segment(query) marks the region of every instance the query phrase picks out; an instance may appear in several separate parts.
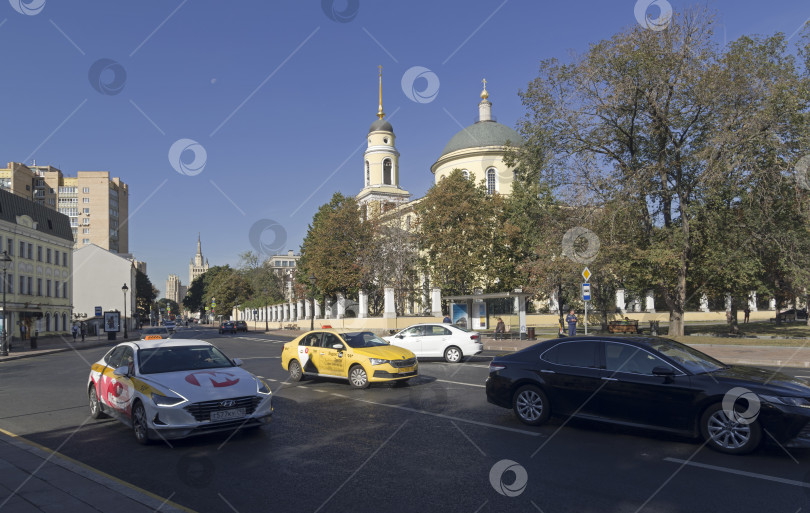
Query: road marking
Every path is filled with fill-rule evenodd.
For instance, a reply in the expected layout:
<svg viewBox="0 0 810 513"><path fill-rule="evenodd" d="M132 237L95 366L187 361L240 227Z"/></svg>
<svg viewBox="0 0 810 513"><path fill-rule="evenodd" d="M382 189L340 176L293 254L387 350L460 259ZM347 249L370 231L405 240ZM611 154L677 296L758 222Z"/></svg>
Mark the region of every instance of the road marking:
<svg viewBox="0 0 810 513"><path fill-rule="evenodd" d="M724 467L705 464L667 457L664 461L687 465L727 473L738 475L795 486L806 488L810 488L810 483L787 479L768 475L733 469Z"/></svg>
<svg viewBox="0 0 810 513"><path fill-rule="evenodd" d="M255 357L245 357L239 358L242 360L262 359L277 359L281 357L279 356L259 356Z"/></svg>
<svg viewBox="0 0 810 513"><path fill-rule="evenodd" d="M446 383L456 384L475 387L485 388L485 385L475 384L453 381L447 380L437 379L434 381Z"/></svg>
<svg viewBox="0 0 810 513"><path fill-rule="evenodd" d="M453 421L458 421L490 428L523 434L533 436L543 436L539 433L515 428L511 428L457 417L396 405L386 404L368 400L355 398L341 394L336 393L332 393L332 395L351 400L381 406L398 409L415 413L433 416Z"/></svg>

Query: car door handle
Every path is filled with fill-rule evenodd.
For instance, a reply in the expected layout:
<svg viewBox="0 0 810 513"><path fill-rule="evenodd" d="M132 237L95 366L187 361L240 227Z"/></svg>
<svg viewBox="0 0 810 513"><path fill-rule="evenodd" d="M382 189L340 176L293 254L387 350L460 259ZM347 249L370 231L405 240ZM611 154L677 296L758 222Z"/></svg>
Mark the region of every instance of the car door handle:
<svg viewBox="0 0 810 513"><path fill-rule="evenodd" d="M554 374L555 372L556 371L545 369L541 369L541 371L539 372L543 373Z"/></svg>
<svg viewBox="0 0 810 513"><path fill-rule="evenodd" d="M611 377L603 377L600 379L607 381L619 381L619 379Z"/></svg>

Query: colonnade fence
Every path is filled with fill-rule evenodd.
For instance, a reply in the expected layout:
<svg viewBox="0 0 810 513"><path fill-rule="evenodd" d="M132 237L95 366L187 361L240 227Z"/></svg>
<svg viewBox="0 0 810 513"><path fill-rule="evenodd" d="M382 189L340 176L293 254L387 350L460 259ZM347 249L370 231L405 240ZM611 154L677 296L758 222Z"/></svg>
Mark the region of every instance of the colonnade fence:
<svg viewBox="0 0 810 513"><path fill-rule="evenodd" d="M401 316L393 318L374 317L362 318L351 317L339 318L315 318L313 326L317 329L327 326L357 330L366 330L386 334L391 330L400 330L415 324L424 323L441 323L444 316ZM720 312L684 312L685 323L726 323L726 311ZM558 328L559 324L559 313L549 313L547 314L526 314L526 325L532 327ZM638 320L640 325L645 325L649 321L669 322L669 312L645 313L635 313L629 312L624 315L617 314L609 316L609 320L627 317L633 320ZM310 318L282 321L267 321L267 327L271 330L282 330L286 328L308 331L310 327ZM494 330L497 317L502 318L511 331L517 331L519 327L519 314L489 314L487 330ZM251 311L234 311L233 318L246 321L250 331L265 331L265 321L254 319ZM750 321L766 321L775 317L775 313L770 311L750 312ZM599 327L601 322L601 314L597 312L588 316L589 326ZM580 326L584 316L579 315ZM738 317L742 321L742 310Z"/></svg>

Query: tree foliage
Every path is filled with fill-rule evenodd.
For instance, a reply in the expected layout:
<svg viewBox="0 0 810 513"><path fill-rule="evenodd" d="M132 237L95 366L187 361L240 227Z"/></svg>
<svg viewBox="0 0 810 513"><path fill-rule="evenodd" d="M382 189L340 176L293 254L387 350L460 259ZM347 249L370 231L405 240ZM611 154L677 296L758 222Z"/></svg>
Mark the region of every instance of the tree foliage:
<svg viewBox="0 0 810 513"><path fill-rule="evenodd" d="M149 279L147 275L136 268L136 278L135 282L136 294L136 309L138 316L142 319L149 319L151 306L157 296L158 292Z"/></svg>

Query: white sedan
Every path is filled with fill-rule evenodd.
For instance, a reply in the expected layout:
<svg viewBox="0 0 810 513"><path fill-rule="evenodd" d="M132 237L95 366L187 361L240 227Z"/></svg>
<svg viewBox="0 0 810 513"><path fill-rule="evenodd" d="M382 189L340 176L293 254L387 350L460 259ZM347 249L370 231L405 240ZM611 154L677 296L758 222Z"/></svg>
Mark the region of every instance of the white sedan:
<svg viewBox="0 0 810 513"><path fill-rule="evenodd" d="M87 386L91 418L99 418L109 415L132 427L136 440L144 445L154 438L171 439L218 431L257 427L269 422L272 412L271 391L264 381L240 367L243 363L238 359L230 359L214 346L202 340L180 340L163 339L121 343L114 347L100 360L92 365Z"/></svg>
<svg viewBox="0 0 810 513"><path fill-rule="evenodd" d="M407 328L392 336L384 338L391 344L408 349L418 357L443 357L448 363L456 363L461 361L464 356L471 356L483 352L483 345L479 333L448 324L419 324Z"/></svg>

